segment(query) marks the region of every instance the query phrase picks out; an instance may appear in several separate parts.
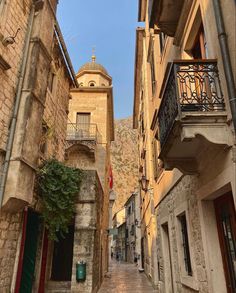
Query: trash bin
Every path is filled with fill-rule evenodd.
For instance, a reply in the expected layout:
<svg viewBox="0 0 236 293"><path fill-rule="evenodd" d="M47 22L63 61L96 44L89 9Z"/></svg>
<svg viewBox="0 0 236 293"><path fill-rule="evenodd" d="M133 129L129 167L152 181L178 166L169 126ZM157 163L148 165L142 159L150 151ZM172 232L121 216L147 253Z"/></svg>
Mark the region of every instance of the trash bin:
<svg viewBox="0 0 236 293"><path fill-rule="evenodd" d="M76 264L76 278L77 282L82 282L86 280L86 262L82 261L78 262Z"/></svg>

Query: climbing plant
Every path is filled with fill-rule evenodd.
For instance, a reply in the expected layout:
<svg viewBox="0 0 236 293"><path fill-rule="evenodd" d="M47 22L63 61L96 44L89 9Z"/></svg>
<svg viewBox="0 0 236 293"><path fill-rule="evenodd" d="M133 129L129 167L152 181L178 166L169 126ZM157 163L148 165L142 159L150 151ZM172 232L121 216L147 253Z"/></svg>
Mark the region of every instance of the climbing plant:
<svg viewBox="0 0 236 293"><path fill-rule="evenodd" d="M74 213L75 205L75 200L80 188L82 177L82 172L81 170L65 166L64 164L60 162L55 159L51 159L45 162L39 169L37 173L37 190L42 202L42 216L44 220L45 225L49 232L49 238L58 241L57 236L59 232L62 236L68 232L68 226L70 223Z"/></svg>

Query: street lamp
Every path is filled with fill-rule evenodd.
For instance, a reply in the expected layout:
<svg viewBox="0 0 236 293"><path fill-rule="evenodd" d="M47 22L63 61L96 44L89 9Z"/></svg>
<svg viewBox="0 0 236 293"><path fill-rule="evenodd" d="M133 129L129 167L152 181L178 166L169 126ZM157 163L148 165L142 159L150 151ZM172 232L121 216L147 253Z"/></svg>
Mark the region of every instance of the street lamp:
<svg viewBox="0 0 236 293"><path fill-rule="evenodd" d="M141 189L145 191L145 193L148 189L149 180L147 179L145 175L143 175L139 181L140 185L141 185Z"/></svg>

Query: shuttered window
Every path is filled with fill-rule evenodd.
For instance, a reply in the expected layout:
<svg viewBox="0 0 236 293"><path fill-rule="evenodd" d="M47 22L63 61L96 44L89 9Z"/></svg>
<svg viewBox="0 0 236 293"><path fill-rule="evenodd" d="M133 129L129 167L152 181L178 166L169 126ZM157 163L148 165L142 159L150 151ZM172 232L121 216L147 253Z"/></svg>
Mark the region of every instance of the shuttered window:
<svg viewBox="0 0 236 293"><path fill-rule="evenodd" d="M77 113L77 124L90 124L90 115L91 117L90 113Z"/></svg>
<svg viewBox="0 0 236 293"><path fill-rule="evenodd" d="M158 175L158 162L157 147L157 142L155 138L154 138L152 142L152 149L153 165L153 171L154 179L157 179Z"/></svg>
<svg viewBox="0 0 236 293"><path fill-rule="evenodd" d="M91 117L90 113L77 113L77 117L76 121L77 125L77 130L81 130L83 132L83 136L84 135L89 132L90 126L90 117Z"/></svg>

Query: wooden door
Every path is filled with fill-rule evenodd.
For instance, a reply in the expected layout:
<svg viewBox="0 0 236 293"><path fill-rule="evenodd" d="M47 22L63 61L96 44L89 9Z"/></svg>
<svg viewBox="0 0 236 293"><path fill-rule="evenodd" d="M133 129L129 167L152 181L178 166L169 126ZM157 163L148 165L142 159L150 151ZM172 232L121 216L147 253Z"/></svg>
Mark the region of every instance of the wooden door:
<svg viewBox="0 0 236 293"><path fill-rule="evenodd" d="M232 193L230 192L220 197L214 201L216 216L218 232L221 251L223 263L226 282L227 290L228 293L236 293L236 216Z"/></svg>
<svg viewBox="0 0 236 293"><path fill-rule="evenodd" d="M24 219L24 223L22 241L21 245L20 258L18 269L16 284L15 291L17 293L31 293L33 285L34 280L36 255L38 243L39 228L40 224L40 219L39 215L32 210L25 210Z"/></svg>

